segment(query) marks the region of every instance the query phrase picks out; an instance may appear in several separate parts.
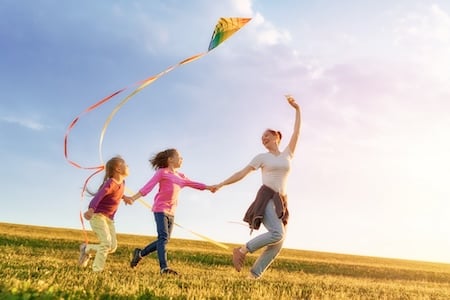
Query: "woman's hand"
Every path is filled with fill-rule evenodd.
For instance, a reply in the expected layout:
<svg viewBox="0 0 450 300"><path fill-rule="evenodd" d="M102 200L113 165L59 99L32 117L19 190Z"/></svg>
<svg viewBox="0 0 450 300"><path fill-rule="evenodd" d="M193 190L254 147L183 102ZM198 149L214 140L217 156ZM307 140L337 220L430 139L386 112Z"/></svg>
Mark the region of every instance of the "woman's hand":
<svg viewBox="0 0 450 300"><path fill-rule="evenodd" d="M293 132L288 146L292 155L295 151L295 150L300 133L301 119L301 114L300 107L295 100L291 95L286 95L286 98L288 102L295 110L295 120Z"/></svg>
<svg viewBox="0 0 450 300"><path fill-rule="evenodd" d="M286 98L288 102L293 108L297 110L300 109L300 108L295 99L290 95L286 95Z"/></svg>
<svg viewBox="0 0 450 300"><path fill-rule="evenodd" d="M206 189L213 193L215 193L220 187L217 185L212 185L210 186L206 186Z"/></svg>

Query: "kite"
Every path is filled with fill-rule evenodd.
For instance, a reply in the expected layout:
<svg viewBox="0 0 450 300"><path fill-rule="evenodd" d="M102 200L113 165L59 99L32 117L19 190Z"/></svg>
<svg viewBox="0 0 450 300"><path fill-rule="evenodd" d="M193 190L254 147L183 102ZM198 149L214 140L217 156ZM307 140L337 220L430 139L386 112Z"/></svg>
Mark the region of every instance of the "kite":
<svg viewBox="0 0 450 300"><path fill-rule="evenodd" d="M102 155L102 147L105 134L108 126L115 115L131 98L158 79L178 67L192 62L204 56L221 44L250 21L252 18L240 18L234 17L232 18L220 18L217 23L214 30L208 47L208 51L191 56L185 59L157 74L140 81L130 86L138 85L138 87L116 105L107 118L104 124L100 134L98 149L100 161L100 165L94 166L83 166L69 158L68 145L69 135L71 131L75 126L82 116L98 108L123 92L129 89L129 87L122 88L103 98L87 108L72 120L66 131L64 138L64 154L65 158L69 164L79 169L94 170L94 172L85 180L80 197L83 199L87 188L88 183L92 177L104 170L105 167ZM80 210L80 218L84 232L85 227L82 213ZM210 241L212 240L191 231L194 234ZM229 248L222 244L220 246L224 248ZM85 239L87 243L87 235L85 232ZM139 202L146 204L143 200ZM177 224L176 225L185 229L185 228Z"/></svg>
<svg viewBox="0 0 450 300"><path fill-rule="evenodd" d="M252 19L248 18L220 18L216 26L211 39L208 49L210 51L218 46L222 43L248 22Z"/></svg>

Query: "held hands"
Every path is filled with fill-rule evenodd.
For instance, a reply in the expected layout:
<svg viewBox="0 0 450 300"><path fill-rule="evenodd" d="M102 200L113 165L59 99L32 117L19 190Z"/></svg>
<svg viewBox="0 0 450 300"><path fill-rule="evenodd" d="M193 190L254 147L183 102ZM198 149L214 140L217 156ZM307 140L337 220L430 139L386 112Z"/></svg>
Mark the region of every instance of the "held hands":
<svg viewBox="0 0 450 300"><path fill-rule="evenodd" d="M207 189L211 191L213 193L214 193L220 189L221 187L222 189L223 184L214 184L216 185L207 186Z"/></svg>
<svg viewBox="0 0 450 300"><path fill-rule="evenodd" d="M122 198L126 205L132 205L134 202L133 198L128 196L124 195Z"/></svg>
<svg viewBox="0 0 450 300"><path fill-rule="evenodd" d="M206 186L206 189L213 193L215 193L219 188L218 189L217 185L209 185L211 186Z"/></svg>

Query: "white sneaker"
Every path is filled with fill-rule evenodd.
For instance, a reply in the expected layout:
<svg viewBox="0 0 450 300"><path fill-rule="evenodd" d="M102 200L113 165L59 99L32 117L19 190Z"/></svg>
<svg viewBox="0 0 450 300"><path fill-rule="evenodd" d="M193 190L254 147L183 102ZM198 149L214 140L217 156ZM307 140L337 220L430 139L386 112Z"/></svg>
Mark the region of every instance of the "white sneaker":
<svg viewBox="0 0 450 300"><path fill-rule="evenodd" d="M90 255L86 251L87 244L85 243L84 243L80 245L80 250L79 263L78 261L79 266L84 267L82 268L86 267L90 258Z"/></svg>

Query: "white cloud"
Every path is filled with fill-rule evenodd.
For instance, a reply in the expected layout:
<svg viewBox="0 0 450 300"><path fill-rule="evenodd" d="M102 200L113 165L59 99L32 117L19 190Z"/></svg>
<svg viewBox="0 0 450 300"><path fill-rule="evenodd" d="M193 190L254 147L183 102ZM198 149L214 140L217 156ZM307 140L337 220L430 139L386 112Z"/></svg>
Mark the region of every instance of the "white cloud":
<svg viewBox="0 0 450 300"><path fill-rule="evenodd" d="M408 41L411 39L418 39L424 41L428 41L441 42L447 44L450 42L450 15L437 5L432 5L432 6L423 11L418 12L414 11L408 13L403 17L399 19L395 32L398 34L398 41Z"/></svg>
<svg viewBox="0 0 450 300"><path fill-rule="evenodd" d="M450 17L448 13L443 10L437 5L432 5L431 10L430 8L431 14L431 24L432 22L434 28L431 29L435 30L431 34L438 40L446 43L450 43Z"/></svg>
<svg viewBox="0 0 450 300"><path fill-rule="evenodd" d="M433 76L440 77L446 76L449 80L448 72L450 65L450 59L448 53L450 53L450 14L435 4L422 11L415 11L409 12L398 21L394 30L395 37L394 44L399 48L404 48L404 52L408 57L432 70Z"/></svg>
<svg viewBox="0 0 450 300"><path fill-rule="evenodd" d="M237 11L242 14L252 15L253 14L252 5L252 0L232 0L232 4Z"/></svg>
<svg viewBox="0 0 450 300"><path fill-rule="evenodd" d="M16 117L0 117L0 121L13 124L19 125L28 129L39 131L43 130L47 127L46 126L39 122L31 118L27 118L23 117L22 118Z"/></svg>
<svg viewBox="0 0 450 300"><path fill-rule="evenodd" d="M254 16L252 21L255 25L257 31L253 34L256 36L256 40L259 45L266 45L271 46L279 44L285 44L291 41L292 39L291 35L289 31L278 28L271 23L265 20L264 16L257 12L256 12Z"/></svg>

